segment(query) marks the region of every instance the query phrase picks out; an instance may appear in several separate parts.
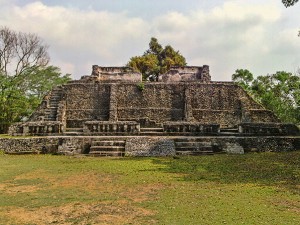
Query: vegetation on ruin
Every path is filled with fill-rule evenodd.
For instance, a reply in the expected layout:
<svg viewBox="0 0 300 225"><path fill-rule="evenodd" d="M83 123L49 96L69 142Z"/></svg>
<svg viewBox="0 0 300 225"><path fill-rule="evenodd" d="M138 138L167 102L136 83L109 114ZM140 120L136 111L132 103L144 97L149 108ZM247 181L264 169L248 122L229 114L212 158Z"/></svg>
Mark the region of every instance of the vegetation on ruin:
<svg viewBox="0 0 300 225"><path fill-rule="evenodd" d="M14 31L6 27L2 27L0 30L0 133L6 132L10 124L21 120L29 116L36 108L39 104L43 96L54 86L65 83L70 80L70 74L62 75L59 68L51 65L49 65L49 56L47 52L48 46L44 44L41 38L34 34Z"/></svg>
<svg viewBox="0 0 300 225"><path fill-rule="evenodd" d="M185 66L186 62L185 57L182 56L180 52L175 50L172 46L168 45L164 47L160 44L156 38L152 37L149 44L149 49L145 51L145 53L141 56L133 56L126 65L143 74L143 80L150 80L155 81L158 79L158 75L166 73L170 68L172 66Z"/></svg>
<svg viewBox="0 0 300 225"><path fill-rule="evenodd" d="M17 156L0 154L0 224L7 224L237 224L297 224L300 220L300 151L293 152L248 154L244 155L221 155L194 157L156 158L93 158L44 155L31 155Z"/></svg>
<svg viewBox="0 0 300 225"><path fill-rule="evenodd" d="M272 111L284 122L300 123L300 78L299 74L293 74L288 72L282 71L277 72L274 74L263 76L258 76L256 79L251 72L245 69L238 69L232 76L232 80L238 84L242 87L252 96L266 108Z"/></svg>

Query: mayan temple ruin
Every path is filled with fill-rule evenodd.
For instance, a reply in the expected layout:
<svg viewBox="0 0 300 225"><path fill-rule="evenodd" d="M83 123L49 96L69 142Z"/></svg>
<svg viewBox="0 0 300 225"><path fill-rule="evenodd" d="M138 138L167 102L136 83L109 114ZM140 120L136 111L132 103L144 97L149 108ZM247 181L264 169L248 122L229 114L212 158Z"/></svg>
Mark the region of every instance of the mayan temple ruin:
<svg viewBox="0 0 300 225"><path fill-rule="evenodd" d="M208 65L199 66L173 67L165 74L159 76L158 82L142 82L142 75L126 67L103 67L95 65L92 69L91 75L83 76L80 80L76 80L55 88L45 96L39 107L31 116L27 122L17 123L10 127L9 134L20 138L0 140L0 147L7 152L31 152L73 154L87 154L95 156L150 156L210 154L226 152L231 153L241 153L255 151L284 151L300 149L298 126L281 123L271 111L267 110L255 101L240 87L232 82L224 82L212 81Z"/></svg>

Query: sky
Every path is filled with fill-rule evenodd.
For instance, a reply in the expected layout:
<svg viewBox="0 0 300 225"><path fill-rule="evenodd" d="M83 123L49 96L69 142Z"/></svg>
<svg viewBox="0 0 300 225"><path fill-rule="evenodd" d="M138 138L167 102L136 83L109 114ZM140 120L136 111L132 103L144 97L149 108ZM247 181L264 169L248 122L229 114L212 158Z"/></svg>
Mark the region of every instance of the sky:
<svg viewBox="0 0 300 225"><path fill-rule="evenodd" d="M0 0L0 27L5 26L16 31L35 33L49 46L48 50L51 58L50 64L61 68L62 74L71 73L73 79L78 79L82 76L91 74L92 65L107 66L125 66L131 57L143 54L147 49L151 37L156 37L163 46L170 45L184 56L189 66L195 66L210 65L212 80L229 81L236 69L249 69L255 76L271 74L280 71L286 71L294 73L300 68L300 38L298 34L300 27L300 3L286 9L279 0L145 0L46 0L42 1L24 0Z"/></svg>

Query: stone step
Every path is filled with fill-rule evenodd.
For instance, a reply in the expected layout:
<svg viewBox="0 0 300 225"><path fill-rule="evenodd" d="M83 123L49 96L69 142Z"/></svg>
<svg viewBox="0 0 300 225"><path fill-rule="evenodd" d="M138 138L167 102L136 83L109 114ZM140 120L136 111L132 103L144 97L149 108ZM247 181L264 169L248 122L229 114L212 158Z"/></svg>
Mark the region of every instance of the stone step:
<svg viewBox="0 0 300 225"><path fill-rule="evenodd" d="M75 131L78 132L83 132L83 128L72 128L68 127L67 126L66 131L75 132Z"/></svg>
<svg viewBox="0 0 300 225"><path fill-rule="evenodd" d="M90 151L89 154L91 156L95 156L102 157L100 156L107 157L107 156L114 157L123 157L125 154L125 152L117 151Z"/></svg>
<svg viewBox="0 0 300 225"><path fill-rule="evenodd" d="M191 136L193 137L186 136L188 137L182 137L174 138L175 143L178 142L176 143L181 142L200 142L198 143L203 142L201 143L206 142L207 139L206 139L200 136L201 137L197 136Z"/></svg>
<svg viewBox="0 0 300 225"><path fill-rule="evenodd" d="M163 128L140 128L140 131L143 132L163 132Z"/></svg>
<svg viewBox="0 0 300 225"><path fill-rule="evenodd" d="M138 135L143 136L161 136L166 134L162 132L158 132L152 131L154 132L142 132L138 133Z"/></svg>
<svg viewBox="0 0 300 225"><path fill-rule="evenodd" d="M56 117L45 117L44 120L47 121L56 121Z"/></svg>
<svg viewBox="0 0 300 225"><path fill-rule="evenodd" d="M119 141L109 140L111 141L106 140L104 141L94 141L92 142L92 146L125 146L125 141Z"/></svg>
<svg viewBox="0 0 300 225"><path fill-rule="evenodd" d="M56 100L50 99L49 102L49 104L57 104L61 101L60 100Z"/></svg>
<svg viewBox="0 0 300 225"><path fill-rule="evenodd" d="M239 132L237 128L220 128L220 132L223 132L228 133L226 132L233 133L238 133Z"/></svg>
<svg viewBox="0 0 300 225"><path fill-rule="evenodd" d="M83 134L83 132L67 132L67 131L63 133L63 135L68 136L82 136Z"/></svg>
<svg viewBox="0 0 300 225"><path fill-rule="evenodd" d="M193 156L200 155L212 155L215 153L212 151L177 151L176 149L176 155L183 155L181 156L185 155L189 155Z"/></svg>
<svg viewBox="0 0 300 225"><path fill-rule="evenodd" d="M125 151L125 146L91 146L90 148L90 152L103 151L108 151L106 152L113 151Z"/></svg>
<svg viewBox="0 0 300 225"><path fill-rule="evenodd" d="M61 95L59 94L60 95L56 94L52 95L54 94L52 94L49 100L61 100Z"/></svg>
<svg viewBox="0 0 300 225"><path fill-rule="evenodd" d="M56 111L57 109L57 107L50 107L52 106L48 107L44 110L47 111Z"/></svg>

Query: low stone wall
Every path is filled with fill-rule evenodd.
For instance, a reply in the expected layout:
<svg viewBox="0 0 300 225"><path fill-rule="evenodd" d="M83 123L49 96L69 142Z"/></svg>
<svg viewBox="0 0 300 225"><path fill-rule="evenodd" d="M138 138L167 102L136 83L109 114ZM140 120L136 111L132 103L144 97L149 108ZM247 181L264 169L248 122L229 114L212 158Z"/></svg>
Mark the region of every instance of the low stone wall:
<svg viewBox="0 0 300 225"><path fill-rule="evenodd" d="M132 138L128 138L126 141L125 150L125 156L172 156L176 154L174 140L169 139L160 137L136 137Z"/></svg>
<svg viewBox="0 0 300 225"><path fill-rule="evenodd" d="M242 123L240 124L239 125L239 132L243 134L262 135L266 136L267 135L297 135L299 134L299 130L297 126L293 124L275 123Z"/></svg>
<svg viewBox="0 0 300 225"><path fill-rule="evenodd" d="M28 138L0 138L0 150L4 150L5 153L15 154L36 153L57 153L57 151L59 144L59 139L53 137L49 138L43 137L32 137Z"/></svg>
<svg viewBox="0 0 300 225"><path fill-rule="evenodd" d="M162 156L173 155L176 153L174 144L179 137L162 136L160 137L93 137L73 136L65 137L46 137L0 138L0 149L7 153L15 154L28 153L58 153L70 155L75 154L88 153L92 142L100 140L126 140L125 151L126 156ZM193 137L180 137L180 141L190 140L198 142L210 142L214 152L224 152L237 154L241 154L249 152L278 152L300 150L300 136L287 137L279 136L274 136L264 137L260 136L252 137L253 136L245 137L208 137L195 136Z"/></svg>
<svg viewBox="0 0 300 225"><path fill-rule="evenodd" d="M97 134L106 133L118 133L135 134L140 132L140 124L136 122L132 121L88 121L84 123L84 125L83 130L85 134L92 134L99 133Z"/></svg>
<svg viewBox="0 0 300 225"><path fill-rule="evenodd" d="M34 122L16 123L10 126L8 133L9 135L14 136L39 136L55 134L59 134L63 132L63 125L61 122L55 121L37 121L39 122Z"/></svg>
<svg viewBox="0 0 300 225"><path fill-rule="evenodd" d="M175 132L176 133L181 133L179 132L186 133L192 133L196 135L209 134L218 134L220 131L220 125L218 124L205 124L190 122L165 122L167 123L163 123L163 128L164 132L169 133Z"/></svg>

